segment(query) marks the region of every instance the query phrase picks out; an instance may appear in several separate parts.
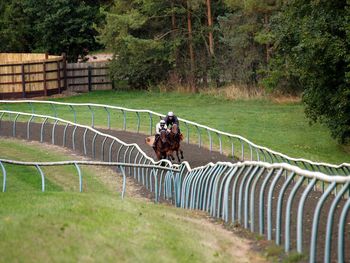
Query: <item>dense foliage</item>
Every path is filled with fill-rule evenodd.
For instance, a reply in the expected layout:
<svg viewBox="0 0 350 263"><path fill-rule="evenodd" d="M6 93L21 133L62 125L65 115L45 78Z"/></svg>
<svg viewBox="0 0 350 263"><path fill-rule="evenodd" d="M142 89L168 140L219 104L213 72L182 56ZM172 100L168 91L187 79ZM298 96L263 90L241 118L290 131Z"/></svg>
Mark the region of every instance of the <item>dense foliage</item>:
<svg viewBox="0 0 350 263"><path fill-rule="evenodd" d="M350 66L349 62L350 46L349 24L350 10L345 1L329 1L323 0L317 1L293 0L284 6L281 12L275 18L273 32L275 39L275 56L271 62L269 76L265 81L274 88L289 89L298 89L303 91L303 99L305 103L307 116L313 121L319 121L326 124L330 128L332 135L342 143L347 142L350 138Z"/></svg>
<svg viewBox="0 0 350 263"><path fill-rule="evenodd" d="M99 47L94 37L98 34L94 26L102 20L99 14L99 5L91 4L78 0L12 0L0 4L0 52L47 52L51 54L60 54L66 52L69 61L76 61L79 56L83 56L87 51Z"/></svg>
<svg viewBox="0 0 350 263"><path fill-rule="evenodd" d="M101 30L101 39L104 44L115 52L117 58L113 63L113 72L116 79L122 78L127 79L130 85L144 87L151 84L155 84L165 80L175 84L189 84L196 92L196 86L200 83L207 82L208 74L215 74L214 44L213 37L208 35L216 29L208 24L206 15L207 5L202 1L184 1L174 0L170 1L152 0L123 0L116 2L114 6L107 14L106 26ZM224 13L223 4L213 3L210 10L218 16Z"/></svg>
<svg viewBox="0 0 350 263"><path fill-rule="evenodd" d="M116 1L114 7L107 12L106 26L101 29L101 40L108 48L112 49L117 56L113 63L113 76L117 79L127 80L131 86L146 86L164 81L168 84L175 84L188 85L193 92L202 86L215 86L233 82L248 85L257 85L261 79L263 75L261 70L265 70L271 56L270 18L279 8L280 4L273 0L252 0L243 2L234 0L221 1L183 0L162 1L158 0L128 0Z"/></svg>

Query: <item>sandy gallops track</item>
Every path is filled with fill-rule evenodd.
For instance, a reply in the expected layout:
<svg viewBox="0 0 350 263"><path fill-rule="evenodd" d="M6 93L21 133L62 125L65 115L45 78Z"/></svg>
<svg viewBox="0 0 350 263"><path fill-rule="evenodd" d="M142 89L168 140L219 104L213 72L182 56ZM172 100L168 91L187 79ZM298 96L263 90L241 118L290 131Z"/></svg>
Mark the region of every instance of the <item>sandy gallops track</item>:
<svg viewBox="0 0 350 263"><path fill-rule="evenodd" d="M210 162L214 162L223 161L232 162L232 160L216 151L211 152L207 149L198 147L197 145L183 143L181 145L184 152L184 161L188 161L192 168L204 165ZM152 148L145 143L145 139L148 135L116 130L101 129L95 128L102 132L113 136L127 143L137 143L143 151L149 156L156 160L156 156ZM101 147L103 138L99 135L96 139L96 155L95 159L106 160L110 143L110 139L106 141L104 159L101 158ZM7 136L12 137L13 129L13 122L1 121L0 136ZM30 123L30 140L40 141L40 135L41 123ZM27 139L27 123L17 122L16 125L16 138ZM62 142L64 126L58 125L56 127L55 140L55 145L63 146L63 140ZM76 131L76 150L83 154L83 146L82 141L78 138L83 136L84 129L78 128ZM51 143L52 124L48 123L44 125L44 141ZM68 127L66 137L66 147L72 148L72 137L73 127ZM87 151L88 155L90 155L92 151L91 147L93 136L91 132L86 133ZM177 163L177 158L173 161ZM114 151L117 147L113 147Z"/></svg>
<svg viewBox="0 0 350 263"><path fill-rule="evenodd" d="M214 163L219 161L223 161L232 162L232 160L216 151L211 152L205 148L199 148L198 145L191 144L187 144L182 141L181 146L184 152L184 159L182 160L189 162L192 168L205 165L210 162ZM149 136L149 135L140 134L123 131L112 130L98 129L103 132L114 136L118 138L127 143L134 143L138 144L145 153L149 156L156 160L156 156L153 150L150 146L145 143L145 138ZM177 158L174 152L174 157L176 158L174 162L177 162Z"/></svg>

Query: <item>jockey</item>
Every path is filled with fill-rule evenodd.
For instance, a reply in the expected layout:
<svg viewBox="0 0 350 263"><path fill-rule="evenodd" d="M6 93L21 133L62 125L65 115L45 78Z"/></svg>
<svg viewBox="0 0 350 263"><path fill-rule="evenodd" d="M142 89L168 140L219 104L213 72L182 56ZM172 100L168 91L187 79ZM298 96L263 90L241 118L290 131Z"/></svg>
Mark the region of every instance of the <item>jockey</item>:
<svg viewBox="0 0 350 263"><path fill-rule="evenodd" d="M156 129L155 139L152 147L155 148L156 143L158 140L160 136L160 132L163 130L167 130L167 126L165 121L164 120L160 120L160 121L158 124L157 122Z"/></svg>
<svg viewBox="0 0 350 263"><path fill-rule="evenodd" d="M180 128L179 125L179 121L177 117L178 116L175 116L173 112L169 111L167 115L164 120L168 128L170 129L173 124L177 124L178 128Z"/></svg>
<svg viewBox="0 0 350 263"><path fill-rule="evenodd" d="M160 135L161 130L167 130L167 126L165 121L164 120L160 120L160 121L161 122L157 123L156 128L156 135Z"/></svg>

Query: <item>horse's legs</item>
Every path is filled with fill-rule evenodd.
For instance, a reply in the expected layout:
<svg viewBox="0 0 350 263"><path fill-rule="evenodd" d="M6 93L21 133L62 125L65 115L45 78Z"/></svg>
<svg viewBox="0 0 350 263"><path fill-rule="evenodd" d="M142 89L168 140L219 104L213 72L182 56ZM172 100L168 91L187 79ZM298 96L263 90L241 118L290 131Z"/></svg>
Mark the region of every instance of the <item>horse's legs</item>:
<svg viewBox="0 0 350 263"><path fill-rule="evenodd" d="M172 160L172 161L175 160L174 155L173 157L173 152L171 151L168 152L169 160ZM170 158L171 158L172 159L170 159Z"/></svg>
<svg viewBox="0 0 350 263"><path fill-rule="evenodd" d="M181 148L179 148L180 153L181 155L181 159L184 159L183 152Z"/></svg>
<svg viewBox="0 0 350 263"><path fill-rule="evenodd" d="M176 153L179 164L181 161L180 162L179 151L177 150L176 149Z"/></svg>
<svg viewBox="0 0 350 263"><path fill-rule="evenodd" d="M166 151L168 152L165 152L165 159L170 160L168 161L173 161L174 159L174 158L171 152L170 151Z"/></svg>
<svg viewBox="0 0 350 263"><path fill-rule="evenodd" d="M167 153L165 152L163 152L162 157L162 159L167 159Z"/></svg>

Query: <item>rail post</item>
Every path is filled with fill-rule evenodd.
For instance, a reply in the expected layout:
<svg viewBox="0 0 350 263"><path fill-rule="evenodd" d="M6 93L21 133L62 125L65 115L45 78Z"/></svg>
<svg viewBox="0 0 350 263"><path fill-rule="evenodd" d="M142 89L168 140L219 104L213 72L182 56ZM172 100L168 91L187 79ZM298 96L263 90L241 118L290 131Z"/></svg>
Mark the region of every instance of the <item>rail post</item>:
<svg viewBox="0 0 350 263"><path fill-rule="evenodd" d="M91 127L94 128L94 112L91 106L89 104L88 107L91 113Z"/></svg>
<svg viewBox="0 0 350 263"><path fill-rule="evenodd" d="M46 191L45 190L45 177L43 172L39 165L35 165L41 177L42 183L42 192Z"/></svg>
<svg viewBox="0 0 350 263"><path fill-rule="evenodd" d="M111 128L110 117L110 111L106 108L108 107L104 107L104 108L107 113L107 126L109 130Z"/></svg>
<svg viewBox="0 0 350 263"><path fill-rule="evenodd" d="M46 62L44 61L42 65L43 67L43 83L44 95L45 97L48 96L47 89L47 81L46 66Z"/></svg>
<svg viewBox="0 0 350 263"><path fill-rule="evenodd" d="M47 119L46 117L41 125L40 134L40 142L43 142L44 140L44 128L46 121L47 123Z"/></svg>
<svg viewBox="0 0 350 263"><path fill-rule="evenodd" d="M2 168L3 180L3 186L2 191L5 192L6 190L6 170L3 164L1 163L3 162L0 162L1 170Z"/></svg>
<svg viewBox="0 0 350 263"><path fill-rule="evenodd" d="M25 98L26 98L26 88L25 73L25 68L23 63L21 66L21 71L22 87L22 97Z"/></svg>
<svg viewBox="0 0 350 263"><path fill-rule="evenodd" d="M56 64L57 66L57 82L58 92L60 95L61 91L61 62L59 61L58 60Z"/></svg>
<svg viewBox="0 0 350 263"><path fill-rule="evenodd" d="M124 167L121 166L119 167L122 173L123 179L122 195L122 199L124 199L126 188L126 176Z"/></svg>
<svg viewBox="0 0 350 263"><path fill-rule="evenodd" d="M67 79L67 60L66 53L62 53L63 61L63 72L64 86L64 90L67 90L68 86Z"/></svg>
<svg viewBox="0 0 350 263"><path fill-rule="evenodd" d="M153 126L152 115L153 114L149 113L150 125L150 135L152 135Z"/></svg>
<svg viewBox="0 0 350 263"><path fill-rule="evenodd" d="M17 114L14 120L13 127L13 137L16 137L16 122L19 116L19 114Z"/></svg>
<svg viewBox="0 0 350 263"><path fill-rule="evenodd" d="M81 170L77 163L74 163L74 165L78 173L79 179L79 191L82 192L82 175Z"/></svg>
<svg viewBox="0 0 350 263"><path fill-rule="evenodd" d="M92 68L90 64L88 67L88 91L91 92L92 90Z"/></svg>

